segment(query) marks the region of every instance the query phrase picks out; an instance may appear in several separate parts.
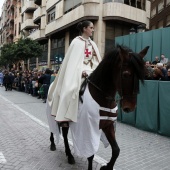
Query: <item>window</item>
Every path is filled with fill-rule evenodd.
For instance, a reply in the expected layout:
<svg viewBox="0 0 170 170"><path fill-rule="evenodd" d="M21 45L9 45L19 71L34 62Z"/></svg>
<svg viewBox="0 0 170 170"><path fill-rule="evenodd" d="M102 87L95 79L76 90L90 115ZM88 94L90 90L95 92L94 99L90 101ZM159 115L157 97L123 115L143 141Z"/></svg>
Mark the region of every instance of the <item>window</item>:
<svg viewBox="0 0 170 170"><path fill-rule="evenodd" d="M124 3L124 0L114 0L114 2L123 3Z"/></svg>
<svg viewBox="0 0 170 170"><path fill-rule="evenodd" d="M158 22L158 28L163 28L163 20L162 20Z"/></svg>
<svg viewBox="0 0 170 170"><path fill-rule="evenodd" d="M152 27L151 25L151 30L152 30L156 29L156 26L154 24Z"/></svg>
<svg viewBox="0 0 170 170"><path fill-rule="evenodd" d="M103 3L112 2L112 0L104 0Z"/></svg>
<svg viewBox="0 0 170 170"><path fill-rule="evenodd" d="M161 1L158 5L158 13L159 13L163 10L164 6L164 1L162 0Z"/></svg>
<svg viewBox="0 0 170 170"><path fill-rule="evenodd" d="M17 25L15 23L15 29L14 27L15 31L15 37L16 35Z"/></svg>
<svg viewBox="0 0 170 170"><path fill-rule="evenodd" d="M23 8L24 4L24 0L22 0L22 4L21 2Z"/></svg>
<svg viewBox="0 0 170 170"><path fill-rule="evenodd" d="M65 38L61 37L63 38L53 39L52 38L51 53L51 60L55 61L57 64L61 64L63 60L65 51Z"/></svg>
<svg viewBox="0 0 170 170"><path fill-rule="evenodd" d="M22 24L24 20L24 16L22 15L21 15L21 20Z"/></svg>
<svg viewBox="0 0 170 170"><path fill-rule="evenodd" d="M151 18L153 18L156 14L156 7L152 9L151 14Z"/></svg>
<svg viewBox="0 0 170 170"><path fill-rule="evenodd" d="M55 8L54 8L47 13L48 17L47 19L48 19L47 23L49 23L55 20Z"/></svg>
<svg viewBox="0 0 170 170"><path fill-rule="evenodd" d="M21 27L21 23L19 23L18 35L19 33L20 35Z"/></svg>
<svg viewBox="0 0 170 170"><path fill-rule="evenodd" d="M166 26L170 26L170 15L168 15L166 19Z"/></svg>
<svg viewBox="0 0 170 170"><path fill-rule="evenodd" d="M81 5L82 1L83 0L64 0L64 13L66 13L70 11L80 5Z"/></svg>
<svg viewBox="0 0 170 170"><path fill-rule="evenodd" d="M166 6L169 6L170 4L170 0L166 0Z"/></svg>
<svg viewBox="0 0 170 170"><path fill-rule="evenodd" d="M52 50L54 48L57 48L57 39L52 39L51 46Z"/></svg>

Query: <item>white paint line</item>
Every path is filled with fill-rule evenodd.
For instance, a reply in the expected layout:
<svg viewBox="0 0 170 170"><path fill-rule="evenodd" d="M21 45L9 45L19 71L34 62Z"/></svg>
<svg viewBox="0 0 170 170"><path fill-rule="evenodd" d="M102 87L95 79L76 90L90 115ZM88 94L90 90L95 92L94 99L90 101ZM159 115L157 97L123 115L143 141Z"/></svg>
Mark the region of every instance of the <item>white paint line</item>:
<svg viewBox="0 0 170 170"><path fill-rule="evenodd" d="M17 109L19 110L26 115L39 124L44 127L48 129L49 131L49 126L34 116L24 110L12 102L6 98L0 95L0 97L4 99L5 101L9 103Z"/></svg>
<svg viewBox="0 0 170 170"><path fill-rule="evenodd" d="M7 161L4 156L2 152L0 152L0 164L4 164L8 162Z"/></svg>
<svg viewBox="0 0 170 170"><path fill-rule="evenodd" d="M48 129L49 131L49 126L40 120L24 110L9 100L1 95L0 96L2 98L4 98L2 99L9 103L13 105L11 106L13 106L22 112L36 122L42 126ZM95 155L94 160L98 163L102 165L102 166L107 164L108 161L107 161L99 156L97 155ZM69 140L69 144L73 146L72 140L71 139L67 139Z"/></svg>

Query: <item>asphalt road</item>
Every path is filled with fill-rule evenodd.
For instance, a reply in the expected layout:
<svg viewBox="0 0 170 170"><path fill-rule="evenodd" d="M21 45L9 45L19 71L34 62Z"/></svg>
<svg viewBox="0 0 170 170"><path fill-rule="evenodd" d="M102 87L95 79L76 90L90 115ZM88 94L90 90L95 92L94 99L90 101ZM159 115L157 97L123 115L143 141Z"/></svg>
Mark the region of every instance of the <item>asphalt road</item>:
<svg viewBox="0 0 170 170"><path fill-rule="evenodd" d="M170 170L170 138L162 136L152 133L140 130L128 125L117 122L117 126L116 135L117 141L121 151L114 168L117 170ZM23 92L19 92L14 90L12 91L5 91L4 87L0 87L0 97L11 102L16 108L20 110L26 115L31 118L42 126L44 127L48 127L48 125L45 110L45 105L41 100L31 96ZM110 160L111 154L111 147L106 148L105 149L101 143L99 150L97 154L96 160L101 163L105 163Z"/></svg>

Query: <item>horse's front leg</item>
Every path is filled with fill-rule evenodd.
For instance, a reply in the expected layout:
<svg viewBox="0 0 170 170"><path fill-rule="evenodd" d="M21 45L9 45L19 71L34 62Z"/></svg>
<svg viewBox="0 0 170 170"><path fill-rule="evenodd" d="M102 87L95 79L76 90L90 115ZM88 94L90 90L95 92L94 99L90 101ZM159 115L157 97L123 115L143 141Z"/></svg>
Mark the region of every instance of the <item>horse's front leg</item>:
<svg viewBox="0 0 170 170"><path fill-rule="evenodd" d="M71 152L68 141L68 133L69 127L62 127L62 134L64 139L65 151L67 157L68 155L68 163L71 164L75 164L75 160Z"/></svg>
<svg viewBox="0 0 170 170"><path fill-rule="evenodd" d="M109 125L103 128L102 129L106 136L106 137L108 140L111 146L112 150L112 156L110 160L106 166L101 167L101 169L99 170L113 170L113 168L117 158L118 158L120 150L118 145L116 141L115 135L115 131L114 127L113 122L110 122Z"/></svg>
<svg viewBox="0 0 170 170"><path fill-rule="evenodd" d="M50 148L51 151L55 151L56 149L56 145L55 145L53 133L51 131L50 139L51 143Z"/></svg>
<svg viewBox="0 0 170 170"><path fill-rule="evenodd" d="M92 155L92 156L87 158L88 160L88 170L92 170L93 168L93 161L94 155Z"/></svg>

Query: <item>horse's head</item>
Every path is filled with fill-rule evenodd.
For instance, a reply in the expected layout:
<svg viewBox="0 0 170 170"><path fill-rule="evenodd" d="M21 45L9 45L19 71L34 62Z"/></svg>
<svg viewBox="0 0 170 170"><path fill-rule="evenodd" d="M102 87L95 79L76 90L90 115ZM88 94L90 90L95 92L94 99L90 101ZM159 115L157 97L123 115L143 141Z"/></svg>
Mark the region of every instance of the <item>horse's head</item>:
<svg viewBox="0 0 170 170"><path fill-rule="evenodd" d="M120 104L121 107L124 112L131 112L135 109L137 101L137 95L139 91L139 80L144 81L145 73L145 68L143 58L146 54L149 48L148 46L144 48L141 52L137 53L135 53L128 49L124 47L120 46L118 46L119 50L119 55L121 59L120 70L120 74L119 83L118 92L121 97Z"/></svg>

